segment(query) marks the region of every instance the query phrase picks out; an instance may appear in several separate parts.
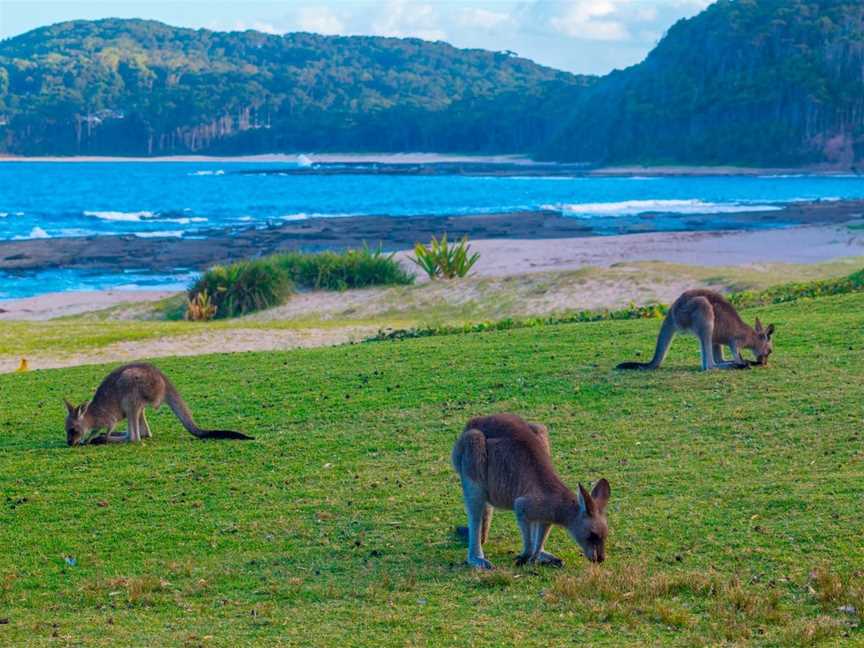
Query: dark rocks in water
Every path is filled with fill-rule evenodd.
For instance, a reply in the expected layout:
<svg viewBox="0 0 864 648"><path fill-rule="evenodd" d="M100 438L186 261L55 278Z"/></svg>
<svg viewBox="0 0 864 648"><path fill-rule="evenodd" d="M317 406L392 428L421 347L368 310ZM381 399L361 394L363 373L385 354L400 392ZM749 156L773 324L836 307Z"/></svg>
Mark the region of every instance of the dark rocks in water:
<svg viewBox="0 0 864 648"><path fill-rule="evenodd" d="M564 216L554 211L537 211L461 216L414 216L410 217L368 216L308 219L265 228L209 230L195 233L193 238L144 238L131 235L18 240L0 242L0 271L30 271L47 268L72 268L80 270L132 270L165 272L180 269L203 269L215 264L291 250L317 251L381 245L387 251L402 250L446 232L452 240L466 236L472 239L554 239L658 231L741 230L801 224L819 224L848 222L864 216L864 201L818 201L810 203L792 203L779 210L722 214L688 215L656 213L627 216L580 218Z"/></svg>

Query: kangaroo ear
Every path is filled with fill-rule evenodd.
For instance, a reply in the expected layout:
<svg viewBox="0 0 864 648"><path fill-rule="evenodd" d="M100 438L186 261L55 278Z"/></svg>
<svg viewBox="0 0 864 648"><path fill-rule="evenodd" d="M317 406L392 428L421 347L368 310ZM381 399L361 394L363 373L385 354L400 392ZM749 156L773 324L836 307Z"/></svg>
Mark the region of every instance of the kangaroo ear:
<svg viewBox="0 0 864 648"><path fill-rule="evenodd" d="M766 333L769 339L771 338L775 330L775 325L770 323L766 330Z"/></svg>
<svg viewBox="0 0 864 648"><path fill-rule="evenodd" d="M755 325L754 328L756 332L761 334L763 331L763 327L761 322L759 318L757 317L755 321Z"/></svg>
<svg viewBox="0 0 864 648"><path fill-rule="evenodd" d="M606 507L611 494L611 489L609 483L605 478L601 478L595 485L592 491L591 496L595 503L598 510L602 512Z"/></svg>
<svg viewBox="0 0 864 648"><path fill-rule="evenodd" d="M584 487L581 483L578 484L580 493L585 509L587 516L593 516L596 512L596 506L594 501L592 497Z"/></svg>
<svg viewBox="0 0 864 648"><path fill-rule="evenodd" d="M64 403L68 414L72 414L75 410L75 406L71 403L70 403L68 399L64 398Z"/></svg>

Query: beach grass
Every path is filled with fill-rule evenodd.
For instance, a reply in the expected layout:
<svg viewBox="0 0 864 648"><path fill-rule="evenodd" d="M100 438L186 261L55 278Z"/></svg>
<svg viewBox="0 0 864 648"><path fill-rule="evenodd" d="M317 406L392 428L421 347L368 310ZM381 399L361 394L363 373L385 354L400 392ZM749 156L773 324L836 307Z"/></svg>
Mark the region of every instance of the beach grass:
<svg viewBox="0 0 864 648"><path fill-rule="evenodd" d="M172 377L203 425L239 429L258 437L254 442L201 442L188 435L166 409L149 416L155 439L136 446L65 447L62 398L88 398L109 367L91 366L0 376L3 412L0 422L0 547L0 645L174 646L303 645L323 646L678 645L856 645L864 642L864 499L864 399L864 294L817 298L747 310L743 316L777 323L776 350L770 367L737 372L698 372L698 348L692 337L676 340L665 367L653 373L615 373L616 361L649 356L658 329L657 320L605 321L276 353L256 353L160 359L158 365ZM486 552L498 570L483 575L463 567L465 551L451 531L464 520L457 479L448 462L451 445L469 416L500 410L519 412L550 427L554 462L569 485L608 477L612 486L608 559L601 567L589 566L563 531L553 530L548 547L565 560L564 570L514 567L520 537L511 513L497 513Z"/></svg>

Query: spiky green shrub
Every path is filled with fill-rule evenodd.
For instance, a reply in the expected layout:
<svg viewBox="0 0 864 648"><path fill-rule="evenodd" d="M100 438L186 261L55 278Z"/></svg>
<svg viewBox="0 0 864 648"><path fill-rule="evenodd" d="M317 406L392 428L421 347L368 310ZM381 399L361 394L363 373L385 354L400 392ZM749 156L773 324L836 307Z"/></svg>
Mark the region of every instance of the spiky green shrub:
<svg viewBox="0 0 864 648"><path fill-rule="evenodd" d="M189 299L194 301L201 292L206 292L216 310L215 317L220 318L234 317L276 306L284 302L292 290L292 284L284 270L275 266L270 260L261 259L250 261L241 261L226 265L214 266L202 275L189 291Z"/></svg>
<svg viewBox="0 0 864 648"><path fill-rule="evenodd" d="M380 285L404 285L413 283L415 277L404 270L392 254L384 253L381 247L372 248L365 245L359 249L349 249L342 252L323 252L314 254L294 252L275 255L270 258L275 265L284 270L297 286L310 289L342 290Z"/></svg>
<svg viewBox="0 0 864 648"><path fill-rule="evenodd" d="M462 238L458 243L448 243L446 232L439 241L433 236L428 247L420 243L415 244L415 256L408 259L420 267L431 279L442 278L450 279L465 277L479 258L479 253L471 254L467 236Z"/></svg>

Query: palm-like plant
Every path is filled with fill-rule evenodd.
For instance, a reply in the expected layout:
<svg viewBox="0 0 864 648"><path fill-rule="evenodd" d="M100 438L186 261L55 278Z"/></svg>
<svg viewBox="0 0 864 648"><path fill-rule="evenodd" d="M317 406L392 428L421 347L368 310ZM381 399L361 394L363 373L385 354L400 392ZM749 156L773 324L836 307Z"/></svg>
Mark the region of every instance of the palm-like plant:
<svg viewBox="0 0 864 648"><path fill-rule="evenodd" d="M458 243L448 243L446 232L439 240L433 236L428 247L420 243L416 243L414 248L415 256L408 258L423 270L431 279L442 278L448 279L465 277L480 257L479 253L471 253L467 236L463 237Z"/></svg>

